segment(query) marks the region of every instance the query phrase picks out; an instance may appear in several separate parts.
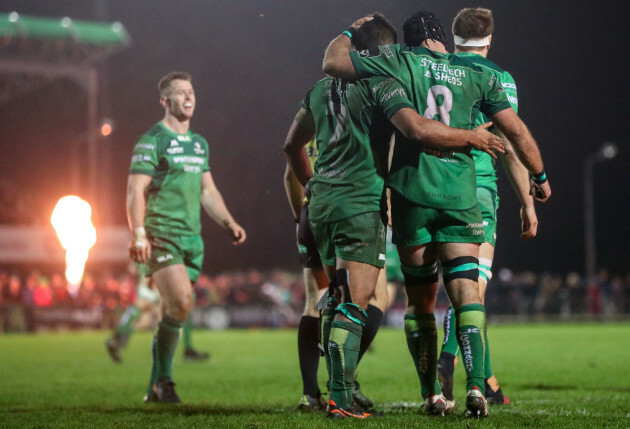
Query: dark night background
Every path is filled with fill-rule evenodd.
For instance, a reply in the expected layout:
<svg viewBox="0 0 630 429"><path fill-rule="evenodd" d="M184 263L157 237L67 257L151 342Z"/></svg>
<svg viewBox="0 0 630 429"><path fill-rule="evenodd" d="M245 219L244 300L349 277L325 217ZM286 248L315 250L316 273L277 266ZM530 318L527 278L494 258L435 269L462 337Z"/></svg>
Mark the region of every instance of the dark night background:
<svg viewBox="0 0 630 429"><path fill-rule="evenodd" d="M150 0L81 0L47 1L0 0L0 12L86 20L120 21L128 31L133 44L101 65L100 117L111 117L117 125L113 135L101 143L99 173L102 197L94 209L97 224L125 224L125 187L131 150L135 139L163 116L156 88L157 80L172 69L191 72L198 100L192 129L208 138L213 176L235 218L248 230L248 241L238 249L231 246L226 235L205 214L203 218L206 247L205 271L210 273L252 267L263 269L278 267L298 269L293 222L282 184L285 161L280 149L299 102L311 85L322 77L321 62L327 43L361 16L374 11L382 11L398 28L402 39L402 22L415 11L431 10L441 18L449 36L452 17L462 7L483 6L494 10L496 28L489 58L511 72L518 85L521 115L539 142L554 195L545 206L538 205L539 235L533 241L520 242L519 203L500 167L501 207L495 268L557 272L584 271L583 165L585 157L607 141L615 141L620 149L616 159L595 165L596 228L599 264L617 272L627 272L630 260L628 212L630 208L627 132L629 90L625 41L630 36L620 2L568 1L416 1L252 0ZM86 130L86 100L82 90L70 81L59 80L0 105L0 180L32 199L44 223L59 197L69 193L70 144Z"/></svg>

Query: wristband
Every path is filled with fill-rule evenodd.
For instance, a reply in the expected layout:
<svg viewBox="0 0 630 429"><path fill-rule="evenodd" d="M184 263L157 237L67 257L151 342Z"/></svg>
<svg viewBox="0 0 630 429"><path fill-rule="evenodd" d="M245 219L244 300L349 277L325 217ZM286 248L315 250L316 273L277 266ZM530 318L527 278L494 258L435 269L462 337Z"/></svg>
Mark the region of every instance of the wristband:
<svg viewBox="0 0 630 429"><path fill-rule="evenodd" d="M532 175L532 180L537 184L542 184L546 182L547 182L547 177L545 172L544 169L540 172L540 173Z"/></svg>
<svg viewBox="0 0 630 429"><path fill-rule="evenodd" d="M142 226L133 229L133 233L134 237L140 237L138 236L145 237L146 237L146 231L144 227Z"/></svg>
<svg viewBox="0 0 630 429"><path fill-rule="evenodd" d="M349 27L349 28L341 33L347 36L351 39L355 35L355 31L356 31L353 27Z"/></svg>

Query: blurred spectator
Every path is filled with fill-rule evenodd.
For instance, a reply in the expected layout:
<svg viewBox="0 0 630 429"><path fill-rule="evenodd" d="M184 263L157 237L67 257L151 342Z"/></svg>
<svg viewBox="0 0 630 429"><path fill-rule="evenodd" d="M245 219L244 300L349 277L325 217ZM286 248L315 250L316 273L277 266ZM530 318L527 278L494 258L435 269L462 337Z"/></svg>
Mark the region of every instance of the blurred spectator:
<svg viewBox="0 0 630 429"><path fill-rule="evenodd" d="M76 296L68 294L66 278L59 271L44 277L37 269L25 275L13 275L0 268L0 332L33 331L38 327L76 327L109 328L129 304L135 301L136 278L125 271L116 272L86 273ZM630 317L630 276L610 276L606 270L600 270L597 284L588 289L586 279L574 272L563 278L556 274L545 273L538 275L532 272L515 273L505 268L497 270L486 295L486 307L489 317L528 320L563 320L596 318L609 319ZM212 276L202 273L195 287L197 322L205 324L205 312L220 307L224 314L235 317L233 326L261 326L282 327L295 326L298 322L304 299L303 279L300 273L281 270L262 272L252 269L245 272L227 272ZM448 300L441 287L437 306L448 304Z"/></svg>
<svg viewBox="0 0 630 429"><path fill-rule="evenodd" d="M67 283L65 278L59 273L56 273L51 276L51 280L52 298L55 306L64 307L69 307L71 303L70 300L70 296L67 289Z"/></svg>

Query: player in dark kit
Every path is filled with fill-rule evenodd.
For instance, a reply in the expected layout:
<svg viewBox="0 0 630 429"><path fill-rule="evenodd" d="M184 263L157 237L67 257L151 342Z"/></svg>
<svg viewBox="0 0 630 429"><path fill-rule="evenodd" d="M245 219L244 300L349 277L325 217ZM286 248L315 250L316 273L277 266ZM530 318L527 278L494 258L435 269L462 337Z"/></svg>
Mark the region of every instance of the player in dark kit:
<svg viewBox="0 0 630 429"><path fill-rule="evenodd" d="M368 319L366 308L385 260L385 237L386 213L384 184L390 140L394 125L409 138L434 147L459 148L469 146L473 140L491 152L490 147L502 147L500 140L487 135L483 127L469 134L423 118L413 108L404 89L396 79L387 78L353 81L325 78L318 82L307 94L288 134L285 146L288 161L301 183L305 185L312 177L303 147L315 134L319 153L310 187L309 210L310 222L326 272L331 282L329 306L335 313L328 340L324 325L322 336L331 358L331 390L327 416L332 417L366 418L371 415L354 402L352 391L361 338ZM378 44L395 42L395 30L381 15L359 31L349 30L343 37L352 41L358 49L374 49Z"/></svg>
<svg viewBox="0 0 630 429"><path fill-rule="evenodd" d="M133 151L127 190L127 213L132 236L130 244L130 256L134 261L145 264L159 291L164 304L164 312L152 345L153 360L149 386L145 398L146 402L179 403L180 399L175 392L172 371L172 361L182 325L187 319L193 303L193 285L199 276L203 259L204 246L201 236L200 212L202 206L208 215L226 230L235 245L241 245L246 239L245 230L234 220L213 180L208 162L208 144L204 138L189 129L196 101L190 76L183 72L171 72L159 81L160 102L164 109L164 118L138 139Z"/></svg>
<svg viewBox="0 0 630 429"><path fill-rule="evenodd" d="M441 262L445 287L456 311L458 341L462 350L467 378L467 415L473 417L487 416L487 404L482 392L484 387L484 347L485 311L479 296L478 283L478 246L484 239L483 225L476 197L474 161L469 153L427 151L398 134L388 184L391 189L393 240L399 251L409 300L405 326L408 345L421 382L422 394L430 414L442 414L454 411L454 404L443 397L437 378L437 330L433 312L437 293L437 259ZM326 51L323 66L324 72L340 78L366 78L372 76L388 76L398 78L409 93L415 107L425 118L436 119L452 127L472 129L478 111L485 113L514 144L519 156L529 171L541 178L544 174L542 160L536 143L525 126L512 109L496 77L471 63L447 53L445 33L436 17L431 13L419 12L408 19L404 26L405 45L387 45L373 51L351 52L348 39L340 36L333 40ZM549 183L538 183L540 199L546 201L551 193ZM353 27L359 28L372 18L366 17L354 22Z"/></svg>

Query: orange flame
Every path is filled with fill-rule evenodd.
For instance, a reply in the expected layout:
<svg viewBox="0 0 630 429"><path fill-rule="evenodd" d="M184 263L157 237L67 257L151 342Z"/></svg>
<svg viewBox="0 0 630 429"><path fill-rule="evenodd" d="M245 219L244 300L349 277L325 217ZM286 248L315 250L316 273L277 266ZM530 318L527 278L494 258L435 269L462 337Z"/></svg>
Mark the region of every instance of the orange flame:
<svg viewBox="0 0 630 429"><path fill-rule="evenodd" d="M87 202L76 196L65 196L60 199L54 209L51 216L51 222L57 234L62 246L66 251L66 278L69 284L68 287L77 290L83 275L85 264L87 260L89 249L96 243L96 231L91 221L91 207Z"/></svg>

